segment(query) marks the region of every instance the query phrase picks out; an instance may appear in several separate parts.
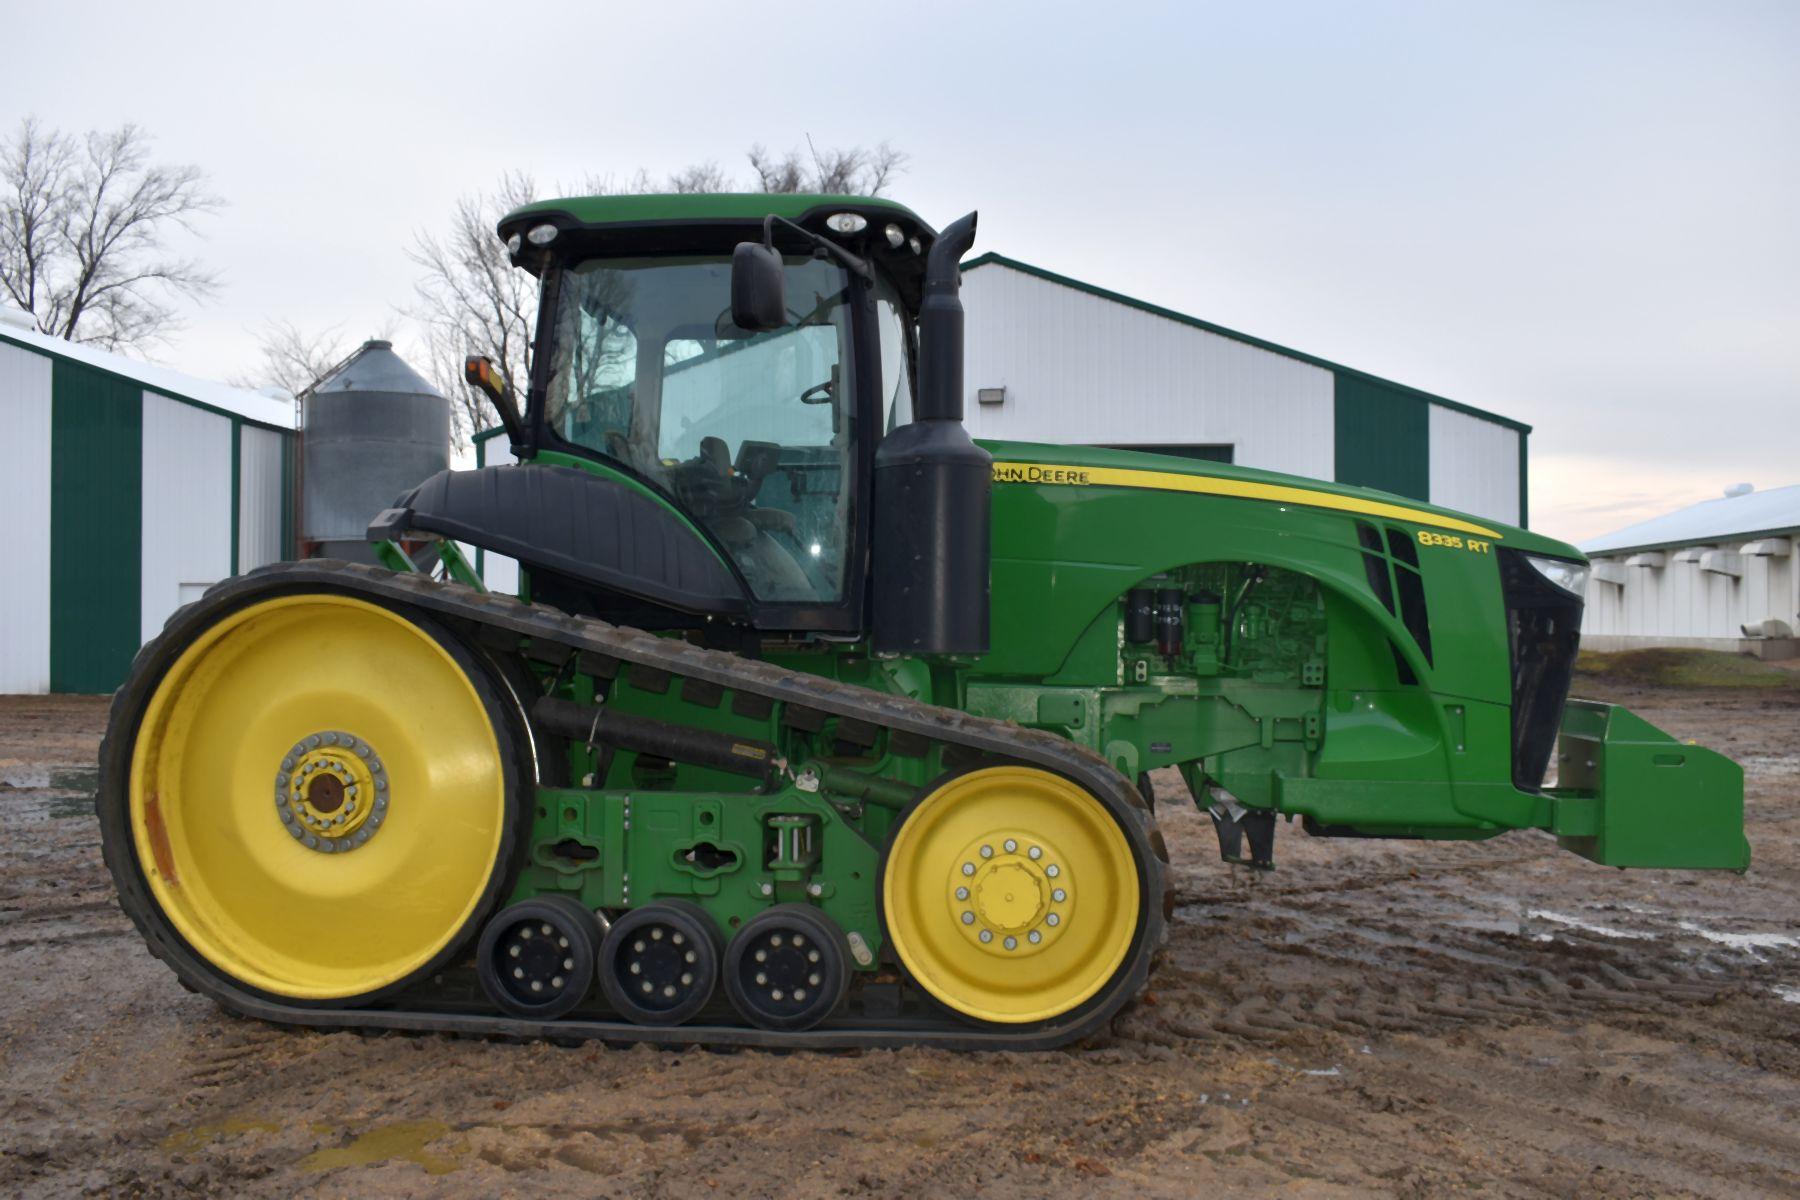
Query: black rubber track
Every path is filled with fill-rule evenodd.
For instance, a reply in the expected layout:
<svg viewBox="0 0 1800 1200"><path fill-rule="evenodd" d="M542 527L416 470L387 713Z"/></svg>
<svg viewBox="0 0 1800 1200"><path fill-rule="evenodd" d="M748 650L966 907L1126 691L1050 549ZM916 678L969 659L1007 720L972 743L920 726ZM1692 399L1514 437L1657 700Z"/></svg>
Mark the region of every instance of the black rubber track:
<svg viewBox="0 0 1800 1200"><path fill-rule="evenodd" d="M116 694L101 751L98 798L104 854L124 908L155 956L167 963L185 986L246 1017L313 1028L448 1033L463 1035L826 1049L928 1045L967 1050L1042 1050L1102 1032L1121 1007L1143 989L1154 952L1164 939L1165 864L1151 817L1133 784L1092 751L1053 734L879 692L519 601L515 598L358 564L313 560L272 565L222 582L172 616L162 633L140 650L125 684ZM919 736L1002 761L1031 765L1063 775L1095 795L1120 822L1142 871L1141 923L1125 965L1107 988L1079 1009L1049 1022L1024 1027L978 1026L931 1014L881 1021L836 1019L802 1033L779 1033L738 1025L639 1026L622 1020L570 1017L550 1021L515 1019L448 1004L434 1010L410 994L371 1008L300 1004L265 995L224 978L185 943L158 911L136 865L128 818L129 755L138 720L153 685L189 642L224 612L276 595L319 591L356 595L386 606L418 611L469 634L483 628L603 656Z"/></svg>

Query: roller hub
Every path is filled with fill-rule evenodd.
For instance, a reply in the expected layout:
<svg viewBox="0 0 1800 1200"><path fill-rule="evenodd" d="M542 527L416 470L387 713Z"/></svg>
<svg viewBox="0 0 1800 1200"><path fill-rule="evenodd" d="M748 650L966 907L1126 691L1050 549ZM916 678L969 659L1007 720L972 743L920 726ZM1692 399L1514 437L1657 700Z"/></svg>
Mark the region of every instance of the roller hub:
<svg viewBox="0 0 1800 1200"><path fill-rule="evenodd" d="M783 904L761 913L742 927L726 951L725 982L734 1005L747 1020L765 1029L791 1031L810 1029L832 1014L844 997L849 981L849 946L843 931L823 913L804 904Z"/></svg>
<svg viewBox="0 0 1800 1200"><path fill-rule="evenodd" d="M568 1014L586 995L591 985L599 926L591 912L568 897L549 896L520 902L505 908L490 921L481 938L477 954L478 977L489 999L509 1015L550 1020Z"/></svg>
<svg viewBox="0 0 1800 1200"><path fill-rule="evenodd" d="M324 853L346 853L367 844L386 820L390 796L385 764L365 740L344 731L325 731L302 738L283 757L275 782L275 813L290 835L308 849Z"/></svg>
<svg viewBox="0 0 1800 1200"><path fill-rule="evenodd" d="M602 988L612 1006L623 1016L639 1025L672 1025L682 1023L698 1013L711 998L718 977L719 939L713 920L698 905L685 901L664 901L633 910L615 922L602 947L598 971Z"/></svg>

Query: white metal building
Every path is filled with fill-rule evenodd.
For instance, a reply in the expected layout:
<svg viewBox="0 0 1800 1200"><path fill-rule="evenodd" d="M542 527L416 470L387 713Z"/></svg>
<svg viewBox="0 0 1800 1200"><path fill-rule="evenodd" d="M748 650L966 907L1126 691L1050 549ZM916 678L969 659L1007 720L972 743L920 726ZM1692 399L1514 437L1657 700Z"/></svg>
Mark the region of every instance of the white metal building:
<svg viewBox="0 0 1800 1200"><path fill-rule="evenodd" d="M47 336L10 323L0 323L0 506L7 585L0 589L0 693L109 692L121 682L140 644L157 633L173 610L225 576L285 557L292 544L292 404Z"/></svg>
<svg viewBox="0 0 1800 1200"><path fill-rule="evenodd" d="M976 438L1131 447L1212 459L1377 488L1521 526L1527 513L1526 447L1530 426L995 254L984 254L964 264L963 297L966 313L966 424Z"/></svg>
<svg viewBox="0 0 1800 1200"><path fill-rule="evenodd" d="M1800 485L1758 492L1739 486L1720 498L1705 501L1582 543L1594 566L1587 586L1582 645L1593 650L1618 650L1649 646L1697 647L1754 653L1767 658L1785 658L1800 652L1793 635L1800 622L1800 544Z"/></svg>

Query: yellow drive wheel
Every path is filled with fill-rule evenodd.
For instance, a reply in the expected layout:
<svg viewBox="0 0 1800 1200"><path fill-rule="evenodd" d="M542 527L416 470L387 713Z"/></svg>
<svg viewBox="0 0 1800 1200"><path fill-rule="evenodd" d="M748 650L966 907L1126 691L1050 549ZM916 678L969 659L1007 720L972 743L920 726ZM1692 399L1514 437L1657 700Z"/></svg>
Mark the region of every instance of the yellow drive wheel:
<svg viewBox="0 0 1800 1200"><path fill-rule="evenodd" d="M226 612L188 644L152 688L138 724L127 767L129 832L136 863L156 908L193 951L225 978L283 999L363 1002L441 964L484 915L497 892L511 842L507 723L498 718L492 683L462 647L398 611L339 593L307 593L267 599Z"/></svg>
<svg viewBox="0 0 1800 1200"><path fill-rule="evenodd" d="M1143 882L1130 839L1106 806L1079 786L1051 772L1020 766L999 766L952 777L915 803L903 816L886 852L881 894L888 938L913 979L944 1005L973 1020L1001 1024L1039 1023L1068 1013L1099 994L1125 963L1139 931Z"/></svg>

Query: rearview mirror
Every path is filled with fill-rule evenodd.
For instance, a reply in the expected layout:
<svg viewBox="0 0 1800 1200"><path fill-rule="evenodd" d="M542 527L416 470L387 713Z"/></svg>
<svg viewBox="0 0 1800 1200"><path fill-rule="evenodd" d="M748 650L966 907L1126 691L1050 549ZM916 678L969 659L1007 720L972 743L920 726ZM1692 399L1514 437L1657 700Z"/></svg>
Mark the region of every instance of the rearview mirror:
<svg viewBox="0 0 1800 1200"><path fill-rule="evenodd" d="M486 396L495 409L513 444L520 447L524 444L523 419L509 384L487 355L470 355L465 360L464 381Z"/></svg>
<svg viewBox="0 0 1800 1200"><path fill-rule="evenodd" d="M781 256L772 246L745 241L735 247L732 260L731 285L731 305L732 323L744 331L760 332L781 328L787 324L784 269Z"/></svg>

